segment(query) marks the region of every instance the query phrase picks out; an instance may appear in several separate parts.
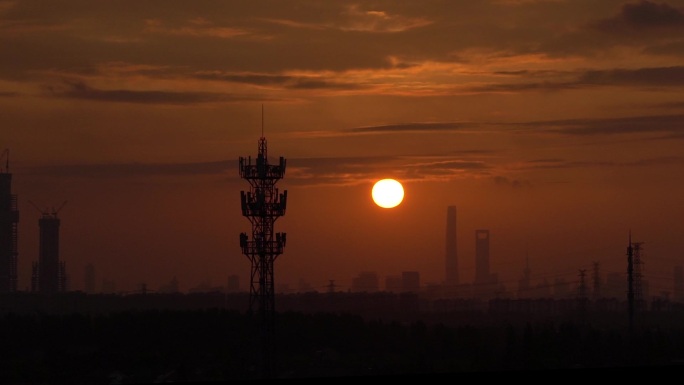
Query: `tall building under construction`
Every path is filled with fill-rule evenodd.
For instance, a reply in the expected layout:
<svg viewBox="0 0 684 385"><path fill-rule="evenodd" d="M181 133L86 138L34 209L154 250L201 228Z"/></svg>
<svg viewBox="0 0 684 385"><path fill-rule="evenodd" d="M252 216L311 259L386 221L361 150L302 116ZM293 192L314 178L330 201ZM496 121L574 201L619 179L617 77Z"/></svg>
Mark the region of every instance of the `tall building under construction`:
<svg viewBox="0 0 684 385"><path fill-rule="evenodd" d="M60 260L60 245L59 238L60 220L58 216L58 210L44 211L39 220L39 260L33 263L32 284L32 291L44 294L52 294L66 291L67 281L64 262Z"/></svg>
<svg viewBox="0 0 684 385"><path fill-rule="evenodd" d="M489 283L490 279L489 264L489 230L482 229L476 230L475 237L476 242L475 245L476 250L475 271L475 284L484 284Z"/></svg>
<svg viewBox="0 0 684 385"><path fill-rule="evenodd" d="M17 278L18 238L17 230L19 217L17 205L17 195L13 194L11 189L12 175L9 171L9 153L6 149L2 154L5 159L5 167L0 166L0 293L16 292L17 288Z"/></svg>

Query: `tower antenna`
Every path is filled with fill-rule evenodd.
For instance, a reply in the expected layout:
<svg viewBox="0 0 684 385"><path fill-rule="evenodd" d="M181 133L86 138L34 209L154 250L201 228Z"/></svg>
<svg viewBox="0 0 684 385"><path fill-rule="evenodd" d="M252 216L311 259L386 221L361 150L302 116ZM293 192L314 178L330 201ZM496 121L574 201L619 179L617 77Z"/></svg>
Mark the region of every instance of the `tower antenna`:
<svg viewBox="0 0 684 385"><path fill-rule="evenodd" d="M261 137L264 137L264 107L262 103L262 122L261 129L262 127L261 133Z"/></svg>
<svg viewBox="0 0 684 385"><path fill-rule="evenodd" d="M252 224L251 238L247 233L240 233L240 245L242 252L251 262L249 313L257 312L261 323L262 339L261 349L262 359L260 370L262 375L270 377L275 374L275 310L274 262L283 251L286 241L286 233L274 232L275 220L285 214L287 198L287 190L279 193L276 183L284 177L286 165L285 157L280 157L278 164L268 164L266 140L262 133L258 146L258 154L256 163L252 163L251 157L239 157L239 176L250 184L250 191L241 191L241 203L242 213Z"/></svg>

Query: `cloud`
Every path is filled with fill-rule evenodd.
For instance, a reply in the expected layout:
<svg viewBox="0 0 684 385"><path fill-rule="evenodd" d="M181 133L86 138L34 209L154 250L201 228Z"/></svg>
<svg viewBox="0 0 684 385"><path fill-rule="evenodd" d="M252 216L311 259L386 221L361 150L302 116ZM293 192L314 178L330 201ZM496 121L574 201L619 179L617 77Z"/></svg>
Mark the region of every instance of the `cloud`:
<svg viewBox="0 0 684 385"><path fill-rule="evenodd" d="M54 165L27 168L21 172L28 175L33 175L57 177L106 178L134 177L139 176L149 177L155 176L209 175L226 173L229 170L234 170L237 166L237 161L217 161L213 162L183 163L156 164L144 163L88 164Z"/></svg>
<svg viewBox="0 0 684 385"><path fill-rule="evenodd" d="M638 31L668 29L672 28L677 29L684 29L684 12L681 10L666 3L657 3L645 0L639 2L623 4L619 14L613 17L601 20L593 24L594 28L607 32L619 33L629 30Z"/></svg>
<svg viewBox="0 0 684 385"><path fill-rule="evenodd" d="M645 68L633 69L594 70L583 73L578 80L579 84L626 86L647 86L670 87L678 87L684 85L684 67L680 66L674 66L670 67Z"/></svg>
<svg viewBox="0 0 684 385"><path fill-rule="evenodd" d="M464 91L468 92L485 93L497 93L501 92L508 93L524 92L529 91L560 91L581 88L580 83L576 82L543 81L544 82L502 83L496 83L473 86L466 87Z"/></svg>
<svg viewBox="0 0 684 385"><path fill-rule="evenodd" d="M214 26L207 20L203 18L197 18L189 21L185 25L178 27L166 27L162 21L157 19L149 19L145 21L145 32L150 33L177 36L202 37L213 37L217 38L228 39L252 34L251 32L241 28Z"/></svg>
<svg viewBox="0 0 684 385"><path fill-rule="evenodd" d="M396 156L392 157L375 156L370 157L304 158L287 159L287 184L293 186L346 186L368 183L376 179L380 175L391 173L405 181L441 181L467 177L488 176L493 168L480 160L469 160L451 156L429 157ZM215 176L222 180L236 182L239 178L234 171L238 164L238 160L222 160L213 162L179 163L158 164L150 163L82 164L40 166L24 168L21 173L27 175L62 178L71 177L90 179L131 178L180 177Z"/></svg>
<svg viewBox="0 0 684 385"><path fill-rule="evenodd" d="M203 71L192 75L196 78L206 80L213 80L234 82L258 85L280 85L295 81L296 81L296 78L287 75L266 73L251 73L247 72L239 73L228 73L216 71Z"/></svg>
<svg viewBox="0 0 684 385"><path fill-rule="evenodd" d="M523 125L544 127L545 131L569 135L608 135L642 133L663 133L680 134L684 133L684 114L670 115L636 116L630 117L597 119L575 119L524 123Z"/></svg>
<svg viewBox="0 0 684 385"><path fill-rule="evenodd" d="M288 19L268 18L263 18L259 19L265 22L284 26L292 28L300 29L323 30L329 28L324 25L308 22L302 22Z"/></svg>
<svg viewBox="0 0 684 385"><path fill-rule="evenodd" d="M674 109L684 109L684 101L678 101L676 102L671 102L659 103L651 105L651 107L657 108Z"/></svg>
<svg viewBox="0 0 684 385"><path fill-rule="evenodd" d="M293 89L307 89L311 90L316 89L322 89L347 90L355 90L368 89L369 87L365 85L349 83L333 82L325 80L317 79L312 79L300 78L290 84L286 84L286 88Z"/></svg>
<svg viewBox="0 0 684 385"><path fill-rule="evenodd" d="M395 33L417 28L431 24L431 21L420 17L407 17L399 15L390 14L384 11L376 10L363 11L357 5L351 5L343 14L343 19L336 27L345 31L353 31L383 33Z"/></svg>
<svg viewBox="0 0 684 385"><path fill-rule="evenodd" d="M115 102L141 104L161 104L184 105L203 103L222 102L263 101L270 98L254 96L235 95L222 93L210 92L175 91L145 90L130 90L124 89L108 90L93 88L83 82L75 82L65 81L64 86L46 86L45 88L50 96L103 102Z"/></svg>
<svg viewBox="0 0 684 385"><path fill-rule="evenodd" d="M368 88L368 86L362 84L350 82L343 82L327 79L324 74L320 75L313 74L308 76L303 76L289 75L274 73L252 73L248 72L234 73L226 73L215 71L209 72L202 72L192 75L196 78L206 80L222 81L248 84L258 86L279 86L285 89L302 90L313 90L317 89L336 90L355 90Z"/></svg>
<svg viewBox="0 0 684 385"><path fill-rule="evenodd" d="M494 176L493 179L496 185L500 185L507 186L514 188L527 188L532 187L532 182L525 180L513 179L503 176Z"/></svg>
<svg viewBox="0 0 684 385"><path fill-rule="evenodd" d="M579 136L635 134L661 134L655 139L680 138L684 133L684 114L673 114L671 115L654 115L611 118L590 118L511 122L507 123L497 122L472 122L464 123L446 122L408 123L361 127L336 131L316 131L294 132L288 133L294 137L309 137L313 138L371 134L391 134L405 132L441 132L475 130L480 133L488 133L495 134L503 132L534 133L544 133ZM490 155L493 151L487 150L456 151L451 155ZM682 103L670 103L667 107L682 107Z"/></svg>
<svg viewBox="0 0 684 385"><path fill-rule="evenodd" d="M556 169L579 168L612 167L647 167L656 166L679 165L684 164L684 157L676 156L664 156L662 157L646 158L629 161L614 161L616 160L602 161L598 160L592 161L583 161L559 159L537 160L526 161L519 169Z"/></svg>
<svg viewBox="0 0 684 385"><path fill-rule="evenodd" d="M679 56L684 56L684 39L672 41L672 40L662 42L662 43L651 44L644 48L643 52L647 54L654 55Z"/></svg>
<svg viewBox="0 0 684 385"><path fill-rule="evenodd" d="M555 73L556 78L549 79L548 75L553 73L546 71L520 71L498 72L494 73L521 79L510 83L493 83L466 87L466 91L477 92L514 92L537 91L552 91L575 90L583 88L601 86L632 87L680 87L684 85L684 66L672 66L668 67L652 67L631 69L619 68L603 70L588 70L572 72ZM536 79L545 78L541 81Z"/></svg>
<svg viewBox="0 0 684 385"><path fill-rule="evenodd" d="M341 11L330 20L322 20L305 22L284 18L265 18L261 20L271 23L298 29L323 30L336 30L354 32L374 33L389 34L402 32L426 26L433 22L423 17L413 17L396 14L381 10L363 10L357 5L350 5Z"/></svg>
<svg viewBox="0 0 684 385"><path fill-rule="evenodd" d="M442 156L394 156L323 158L304 158L288 160L288 165L293 171L290 175L290 183L297 185L353 185L370 182L376 179L378 175L390 173L405 181L431 181L438 180L442 181L466 177L488 175L492 167L481 160L475 159L465 159L458 157L446 155Z"/></svg>
<svg viewBox="0 0 684 385"><path fill-rule="evenodd" d="M435 132L439 132L462 131L466 129L481 127L481 124L453 122L414 122L410 123L404 123L381 125L358 127L340 130L324 130L302 131L290 131L287 136L298 138L322 138L346 136L359 135L386 134L398 133ZM473 150L469 153L483 153L483 150ZM470 151L462 151L458 153L464 154Z"/></svg>
<svg viewBox="0 0 684 385"><path fill-rule="evenodd" d="M348 130L346 132L367 133L377 133L400 132L414 132L437 131L457 131L466 128L471 128L472 124L449 122L417 122L415 123L411 123L393 124L374 126L359 127Z"/></svg>
<svg viewBox="0 0 684 385"><path fill-rule="evenodd" d="M391 172L404 180L441 180L470 175L486 174L491 167L479 160L468 160L451 156L427 157L403 156L372 156L368 157L303 158L287 159L287 167L286 171L288 184L296 186L355 185L375 180L379 174ZM25 168L20 173L28 175L64 178L73 177L93 179L180 176L199 176L214 175L224 180L237 181L239 178L234 171L238 166L238 159L209 162L159 164L155 163L131 163L54 165Z"/></svg>

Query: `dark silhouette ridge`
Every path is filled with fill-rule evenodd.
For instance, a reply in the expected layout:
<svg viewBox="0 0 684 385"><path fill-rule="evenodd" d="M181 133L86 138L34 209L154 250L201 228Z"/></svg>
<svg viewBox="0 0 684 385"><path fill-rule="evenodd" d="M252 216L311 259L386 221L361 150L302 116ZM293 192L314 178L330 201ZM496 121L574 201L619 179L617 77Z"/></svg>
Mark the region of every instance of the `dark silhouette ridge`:
<svg viewBox="0 0 684 385"><path fill-rule="evenodd" d="M502 311L500 305L492 302L489 308L466 311L427 312L407 310L383 311L396 305L400 295L359 293L307 293L278 297L279 310L275 314L277 354L274 379L318 379L360 377L383 378L460 378L471 375L544 375L626 371L679 368L684 361L684 309L672 307L665 310L652 306L650 311L635 314L634 330L628 334L626 307L612 315L589 310L582 318L556 312ZM141 383L197 381L214 382L259 379L259 324L246 308L248 293L226 294L216 292L187 294L88 295L84 293L66 293L49 296L32 293L15 293L0 298L0 339L3 345L0 373L2 383L114 383ZM361 304L364 310L321 310L322 303Z"/></svg>

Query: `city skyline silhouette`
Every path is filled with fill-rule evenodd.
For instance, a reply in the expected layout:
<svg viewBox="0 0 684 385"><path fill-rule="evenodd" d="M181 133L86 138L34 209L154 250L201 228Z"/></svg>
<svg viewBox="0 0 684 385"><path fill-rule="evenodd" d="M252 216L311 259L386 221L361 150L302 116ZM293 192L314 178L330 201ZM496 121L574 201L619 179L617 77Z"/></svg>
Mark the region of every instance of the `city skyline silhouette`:
<svg viewBox="0 0 684 385"><path fill-rule="evenodd" d="M317 303L331 293L343 304L367 290L363 305L384 300L410 308L416 291L432 305L450 309L492 299L492 309L567 306L584 315L586 302L605 308L627 299L628 274L637 274L638 294L655 306L676 306L681 299L684 258L684 103L684 0L547 1L541 0L320 2L263 0L259 2L169 1L83 3L69 0L56 4L33 0L0 2L0 34L5 60L0 62L0 170L3 186L0 247L0 287L39 307L47 306L33 291L54 286L78 309L95 298L117 302L112 297L177 298L239 298L254 287L254 258L260 235L245 220L260 193L246 190L239 157L251 154L260 138L269 138L269 153L287 157L288 175L277 187L287 192L288 214L277 220L278 248L288 239L286 256L275 263L273 276L266 279L269 291L294 308L300 297ZM58 251L44 259L41 213L68 201L68 209L59 211ZM403 185L402 203L392 208L379 207L371 197L374 183L391 178ZM636 273L627 258L633 241L640 246ZM450 206L457 210L452 241L447 236ZM271 154L267 163L280 164Z"/></svg>
<svg viewBox="0 0 684 385"><path fill-rule="evenodd" d="M117 293L128 293L135 292L143 286L148 290L164 291L163 287L168 287L170 281L174 281L174 290L179 292L208 291L215 290L228 291L228 281L233 279L237 282L231 290L247 290L249 279L239 279L245 276L245 272L235 272L229 271L224 279L213 283L208 279L192 282L181 290L179 284L177 275L161 280L156 289L148 283L149 279L143 279L131 286L117 287L115 279L100 271L101 282L97 283L87 292L94 293L112 292ZM551 288L557 285L579 287L579 271L589 268L587 263L569 267L566 271L552 271L540 274L531 267L527 253L524 268L518 268L518 278L499 280L498 271L492 272L492 283L500 285L500 289L488 288L487 296L503 295L515 297L519 291L520 279L526 274L533 288ZM489 268L492 258L489 251L489 229L475 229L474 254L450 257L456 261L456 265L464 265L468 268L462 272L456 267L456 275L464 275L461 286L483 284L482 274L490 275ZM671 271L662 270L657 274L653 274L646 269L642 273L646 282L650 281L655 284L649 293L666 298L680 298L682 294L676 292L678 285L674 277L682 265L676 263L667 265ZM330 279L338 290L359 291L354 285L355 276L366 271L374 273L378 282L372 291L387 290L387 285L380 285L379 281L389 279L394 275L408 271L415 271L420 275L421 269L407 269L400 271L363 269L357 272L341 279ZM329 285L312 285L310 281L312 277L299 276L297 282L274 282L274 291L281 293L311 291L325 291ZM72 291L76 290L85 291L86 281L94 279L95 265L89 262L82 271L70 271L67 290ZM607 260L609 269L600 273L595 279L602 281L611 280L615 283L618 277L627 273L624 258ZM449 283L447 276L448 267L445 266L443 273L445 279L428 281L424 279L419 291L424 291L428 288L458 286L460 283ZM453 231L453 240L445 239L446 244L455 243L456 238L463 237L457 230L454 214L453 224L445 226L447 231ZM484 261L478 250L479 239L483 232L487 234L486 251ZM58 220L57 214L66 201L57 210L53 207L51 212L47 209L43 210L39 218L39 224L48 214ZM594 269L605 264L606 258L596 258L590 263ZM20 285L17 290L36 291L34 282L29 285L22 289ZM456 296L473 295L468 288ZM448 205L448 210L456 210L456 205ZM641 263L652 262L651 258L645 258ZM449 246L458 254L458 248L454 245ZM40 210L33 202L29 201L30 206ZM662 258L656 257L655 262L662 262ZM445 254L443 263L450 259ZM32 274L36 278L36 265ZM66 288L66 282L60 285ZM461 244L469 244L461 240ZM610 254L620 255L612 251ZM241 288L239 282L244 282ZM463 261L464 257L470 259ZM59 250L54 251L59 254Z"/></svg>

